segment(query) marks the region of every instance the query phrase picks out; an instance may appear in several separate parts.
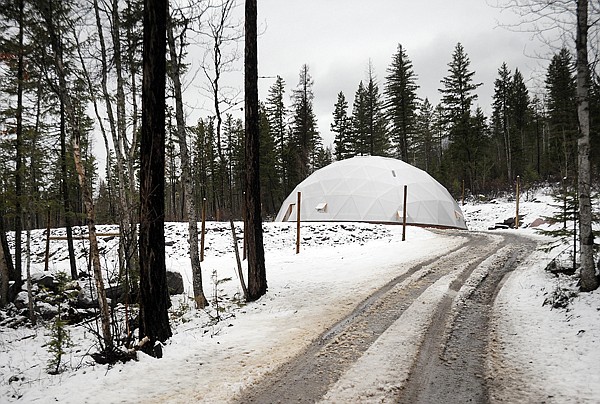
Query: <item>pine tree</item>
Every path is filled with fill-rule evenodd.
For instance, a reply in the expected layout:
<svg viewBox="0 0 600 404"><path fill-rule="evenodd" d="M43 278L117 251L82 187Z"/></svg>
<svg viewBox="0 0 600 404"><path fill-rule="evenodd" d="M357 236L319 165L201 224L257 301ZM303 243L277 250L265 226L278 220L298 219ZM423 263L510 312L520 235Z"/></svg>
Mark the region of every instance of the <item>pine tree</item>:
<svg viewBox="0 0 600 404"><path fill-rule="evenodd" d="M426 97L419 106L416 116L415 123L414 152L414 158L412 164L430 173L437 171L437 150L440 144L436 140L434 108Z"/></svg>
<svg viewBox="0 0 600 404"><path fill-rule="evenodd" d="M379 92L379 88L374 76L372 66L369 64L368 80L366 86L361 81L355 94L352 113L352 138L351 142L354 146L355 154L364 155L385 156L389 154L390 145L389 142L382 98Z"/></svg>
<svg viewBox="0 0 600 404"><path fill-rule="evenodd" d="M576 86L573 71L572 57L567 49L564 48L554 55L549 65L546 76L547 105L549 134L549 160L552 165L549 174L564 177L574 178L576 170L577 113L575 100Z"/></svg>
<svg viewBox="0 0 600 404"><path fill-rule="evenodd" d="M251 301L257 300L267 292L267 283L262 229L259 156L260 151L259 128L258 75L257 46L257 0L245 0L245 58L244 62L245 80L245 152L246 157L245 206L245 220L248 266L248 289L247 298Z"/></svg>
<svg viewBox="0 0 600 404"><path fill-rule="evenodd" d="M416 81L417 77L413 70L412 63L408 57L404 48L399 43L397 52L393 57L392 62L387 71L388 75L386 78L385 93L386 99L385 105L386 109L386 116L389 123L389 128L390 136L394 146L394 156L403 160L408 161L412 139L415 135L416 114L418 101L416 92L418 88Z"/></svg>
<svg viewBox="0 0 600 404"><path fill-rule="evenodd" d="M341 160L349 158L354 155L351 134L351 129L350 120L347 114L348 107L348 103L343 93L341 90L338 94L337 100L334 106L333 121L331 124L331 131L335 133L334 146L335 144L335 156L336 160Z"/></svg>
<svg viewBox="0 0 600 404"><path fill-rule="evenodd" d="M140 152L140 221L139 225L140 287L140 327L139 336L141 340L147 337L148 341L142 348L145 352L159 358L163 354L156 342L164 342L172 335L167 311L170 303L166 280L164 229L164 178L165 114L166 40L167 0L147 0L144 9L144 85L142 95L142 128Z"/></svg>
<svg viewBox="0 0 600 404"><path fill-rule="evenodd" d="M513 165L515 172L519 175L524 175L526 180L537 179L537 175L533 178L531 178L532 173L535 173L535 162L532 158L535 154L535 133L532 129L532 117L531 102L528 89L521 73L517 67L512 77L510 92L509 106L510 110L512 130L515 136L516 142L513 142Z"/></svg>
<svg viewBox="0 0 600 404"><path fill-rule="evenodd" d="M369 125L367 117L366 90L362 81L360 81L358 88L355 94L352 109L352 114L351 121L352 125L350 142L352 145L351 149L354 149L354 153L357 155L368 155L368 139Z"/></svg>
<svg viewBox="0 0 600 404"><path fill-rule="evenodd" d="M313 104L314 96L312 88L313 86L313 80L310 74L308 65L303 65L300 71L298 86L293 92L292 97L293 105L292 128L290 150L293 160L288 162L288 167L295 171L295 177L293 182L296 184L304 179L314 171L316 155L322 141L317 129L316 117L313 110Z"/></svg>
<svg viewBox="0 0 600 404"><path fill-rule="evenodd" d="M506 170L506 180L510 183L513 178L513 169L512 144L514 135L511 133L510 122L510 112L511 78L511 73L506 64L507 63L503 63L498 71L498 77L494 83L493 110L492 121L493 131L495 136L498 140L504 153L501 159Z"/></svg>
<svg viewBox="0 0 600 404"><path fill-rule="evenodd" d="M268 119L268 115L265 105L261 103L259 108L260 122L259 126L260 140L260 169L261 199L263 202L263 214L270 216L276 214L285 196L282 187L282 183L278 174L279 165L278 160L279 153L274 136L275 132L271 130L271 126Z"/></svg>
<svg viewBox="0 0 600 404"><path fill-rule="evenodd" d="M273 138L277 152L276 166L279 178L284 185L287 177L286 165L284 164L285 156L285 148L287 132L287 109L284 104L285 82L280 76L277 76L275 83L270 87L265 105L265 112L267 117L272 138Z"/></svg>
<svg viewBox="0 0 600 404"><path fill-rule="evenodd" d="M446 166L451 168L446 175L450 175L449 181L466 180L472 191L475 186L476 162L479 157L475 150L480 146L475 142L478 137L472 126L471 113L472 104L477 98L475 91L481 84L473 82L474 71L469 71L470 61L462 46L459 42L456 46L449 64L448 75L441 80L443 88L439 90L442 95L441 104L443 108L444 118L449 134L449 149L446 158L450 160Z"/></svg>

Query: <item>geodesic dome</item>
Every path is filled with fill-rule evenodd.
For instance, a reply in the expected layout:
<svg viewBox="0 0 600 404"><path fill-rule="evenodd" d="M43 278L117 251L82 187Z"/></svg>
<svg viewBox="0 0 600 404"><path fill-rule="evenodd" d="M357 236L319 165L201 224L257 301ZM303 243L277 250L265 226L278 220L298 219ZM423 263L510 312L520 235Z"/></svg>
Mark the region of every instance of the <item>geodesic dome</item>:
<svg viewBox="0 0 600 404"><path fill-rule="evenodd" d="M445 188L426 172L397 159L374 156L358 156L352 158L336 162L316 171L298 185L284 201L275 221L296 221L297 209L297 194L301 191L300 216L301 221L328 221L341 222L346 221L384 223L403 223L404 186L407 185L406 224L447 228L467 229L463 214L457 203Z"/></svg>

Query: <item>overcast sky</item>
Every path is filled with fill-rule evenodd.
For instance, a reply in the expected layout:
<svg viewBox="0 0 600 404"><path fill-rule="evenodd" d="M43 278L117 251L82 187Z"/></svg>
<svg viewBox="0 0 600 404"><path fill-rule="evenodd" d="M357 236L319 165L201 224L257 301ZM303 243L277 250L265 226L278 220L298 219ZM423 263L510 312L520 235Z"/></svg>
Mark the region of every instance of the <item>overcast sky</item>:
<svg viewBox="0 0 600 404"><path fill-rule="evenodd" d="M369 0L258 0L258 21L263 33L259 39L259 76L282 76L286 83L286 101L289 106L291 90L298 85L300 67L307 63L314 81L314 107L320 132L326 146L334 141L329 126L338 92L343 91L350 105L360 81L366 79L369 60L371 60L382 93L387 69L399 43L405 48L417 75L418 95L423 98L428 97L434 106L439 100L440 80L446 75L453 50L458 42L462 43L471 61L471 70L475 71L474 81L483 83L478 92L479 96L478 104L489 114L494 81L501 63L506 62L511 70L519 68L527 80L540 73L540 61L529 56L538 52L530 34L510 31L498 25L516 22L513 12L490 7L487 0ZM260 99L265 100L268 89L275 80L266 78L259 81Z"/></svg>

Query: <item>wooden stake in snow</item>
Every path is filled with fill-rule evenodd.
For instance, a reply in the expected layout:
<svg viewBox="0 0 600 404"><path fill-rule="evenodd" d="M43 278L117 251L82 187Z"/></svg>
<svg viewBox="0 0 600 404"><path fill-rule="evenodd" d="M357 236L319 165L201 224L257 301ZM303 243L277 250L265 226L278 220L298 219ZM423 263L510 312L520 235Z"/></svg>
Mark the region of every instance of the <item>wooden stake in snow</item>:
<svg viewBox="0 0 600 404"><path fill-rule="evenodd" d="M407 202L407 185L404 185L403 192L404 190L403 199L403 224L402 237L402 241L405 241L406 237L406 228L407 208L406 206Z"/></svg>
<svg viewBox="0 0 600 404"><path fill-rule="evenodd" d="M516 210L515 225L515 229L519 228L519 210L520 190L520 176L516 176Z"/></svg>
<svg viewBox="0 0 600 404"><path fill-rule="evenodd" d="M45 261L44 271L48 271L49 267L49 257L50 237L50 205L48 205L47 216L46 238Z"/></svg>
<svg viewBox="0 0 600 404"><path fill-rule="evenodd" d="M301 203L301 192L297 193L296 218L297 225L296 244L296 253L297 255L300 251L300 229L301 217L300 213Z"/></svg>

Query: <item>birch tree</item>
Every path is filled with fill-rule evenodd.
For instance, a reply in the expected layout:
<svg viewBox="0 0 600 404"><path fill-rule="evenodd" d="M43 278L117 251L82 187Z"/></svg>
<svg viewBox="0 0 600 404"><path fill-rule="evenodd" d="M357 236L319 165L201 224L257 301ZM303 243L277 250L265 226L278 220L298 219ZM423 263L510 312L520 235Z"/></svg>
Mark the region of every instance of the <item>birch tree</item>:
<svg viewBox="0 0 600 404"><path fill-rule="evenodd" d="M590 190L591 179L590 158L590 111L589 107L590 91L590 79L589 56L591 50L593 60L597 61L598 55L597 40L600 33L600 25L597 21L600 17L600 5L596 2L589 3L588 0L506 0L497 2L499 6L511 9L521 17L521 29L531 31L552 50L558 49L574 42L576 53L576 100L579 131L577 141L577 169L579 208L579 245L581 269L581 291L589 291L597 289L599 284L593 257L593 243L594 237L591 225L592 220Z"/></svg>
<svg viewBox="0 0 600 404"><path fill-rule="evenodd" d="M579 210L579 234L581 269L581 291L591 291L597 289L599 285L598 277L596 273L593 256L594 238L592 230L591 187L591 175L589 154L590 150L590 118L589 103L590 75L588 59L588 30L589 26L588 15L588 0L577 0L577 28L576 43L577 59L576 63L577 91L577 108L580 134L578 140L578 188Z"/></svg>

